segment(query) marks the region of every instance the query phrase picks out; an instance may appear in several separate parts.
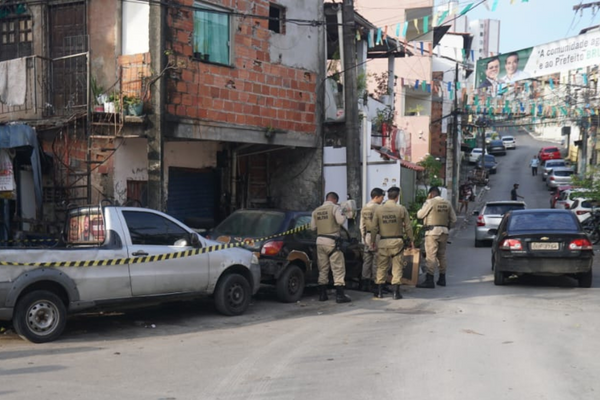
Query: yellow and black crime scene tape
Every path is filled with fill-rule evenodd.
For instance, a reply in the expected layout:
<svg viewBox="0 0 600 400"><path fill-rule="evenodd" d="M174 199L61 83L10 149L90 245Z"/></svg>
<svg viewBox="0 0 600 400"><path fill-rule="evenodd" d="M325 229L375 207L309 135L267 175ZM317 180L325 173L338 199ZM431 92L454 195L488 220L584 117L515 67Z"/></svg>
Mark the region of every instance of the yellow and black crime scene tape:
<svg viewBox="0 0 600 400"><path fill-rule="evenodd" d="M0 266L16 266L39 267L89 267L112 266L131 264L137 264L153 262L190 257L231 248L240 247L251 243L263 241L300 232L309 228L309 223L284 232L257 239L244 239L239 242L208 246L203 248L177 252L160 254L149 256L120 258L116 259L110 259L79 261L51 262L46 262L24 263L5 261L0 261Z"/></svg>
<svg viewBox="0 0 600 400"><path fill-rule="evenodd" d="M51 239L45 238L47 239L18 239L4 240L0 240L0 244L24 243L55 243L59 240L55 239Z"/></svg>

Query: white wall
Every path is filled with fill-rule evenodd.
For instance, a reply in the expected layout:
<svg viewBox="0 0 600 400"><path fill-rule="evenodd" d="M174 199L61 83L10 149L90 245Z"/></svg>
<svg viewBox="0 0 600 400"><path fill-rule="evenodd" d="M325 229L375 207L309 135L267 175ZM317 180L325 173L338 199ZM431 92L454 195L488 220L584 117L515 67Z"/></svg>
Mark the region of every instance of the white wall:
<svg viewBox="0 0 600 400"><path fill-rule="evenodd" d="M131 139L122 140L114 145L120 146L113 156L114 158L113 164L114 168L113 176L114 194L115 201L122 204L127 200L127 180L144 181L148 181L147 142L146 138L135 138Z"/></svg>
<svg viewBox="0 0 600 400"><path fill-rule="evenodd" d="M285 34L278 34L271 31L270 44L270 61L274 63L280 63L289 67L300 68L316 72L320 70L320 53L319 49L323 49L323 44L319 34L321 27L310 26L299 24L285 23ZM280 0L275 3L285 8L285 18L290 19L317 20L322 20L324 17L323 0Z"/></svg>
<svg viewBox="0 0 600 400"><path fill-rule="evenodd" d="M122 54L127 55L145 53L149 51L149 5L148 1L129 0L122 2Z"/></svg>

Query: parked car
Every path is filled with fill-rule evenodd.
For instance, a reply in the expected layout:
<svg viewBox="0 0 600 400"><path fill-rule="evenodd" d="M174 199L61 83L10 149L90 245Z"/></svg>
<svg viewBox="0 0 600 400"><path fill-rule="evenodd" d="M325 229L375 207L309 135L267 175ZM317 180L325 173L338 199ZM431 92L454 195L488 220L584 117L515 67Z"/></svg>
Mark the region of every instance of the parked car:
<svg viewBox="0 0 600 400"><path fill-rule="evenodd" d="M550 208L556 208L556 203L559 199L563 193L563 192L572 188L572 186L570 185L562 185L557 188L557 190L552 193L550 197Z"/></svg>
<svg viewBox="0 0 600 400"><path fill-rule="evenodd" d="M577 217L580 222L584 221L591 216L592 208L599 206L599 201L592 199L579 197L574 199L569 208Z"/></svg>
<svg viewBox="0 0 600 400"><path fill-rule="evenodd" d="M489 154L496 155L506 155L506 149L503 141L501 140L492 140L487 146L487 151Z"/></svg>
<svg viewBox="0 0 600 400"><path fill-rule="evenodd" d="M310 223L312 213L305 211L291 211L260 209L237 210L207 234L207 237L226 243L245 243L244 247L259 254L259 262L261 270L261 282L267 284L274 284L278 298L281 302L295 302L301 299L306 285L317 283L318 273L316 242L317 233L309 229L283 236L270 237ZM362 268L362 255L361 246L356 239L351 238L347 230L342 227L341 234L344 244L344 253L346 268L346 280L358 282Z"/></svg>
<svg viewBox="0 0 600 400"><path fill-rule="evenodd" d="M243 314L250 305L251 297L259 288L260 270L257 257L249 251L239 248L215 248L219 243L207 240L175 219L158 211L142 208L107 206L103 207L80 207L69 211L62 240L52 248L7 248L0 250L2 261L15 264L0 266L0 320L12 321L15 331L23 338L36 343L49 342L59 337L66 325L67 314L93 309L129 307L134 303L155 303L206 296L213 296L217 311L229 316Z"/></svg>
<svg viewBox="0 0 600 400"><path fill-rule="evenodd" d="M546 181L546 185L549 190L554 190L558 188L558 186L570 184L572 180L572 176L574 172L572 168L568 167L554 167L549 173Z"/></svg>
<svg viewBox="0 0 600 400"><path fill-rule="evenodd" d="M502 140L506 149L516 149L516 141L514 137L512 136L503 136L501 140Z"/></svg>
<svg viewBox="0 0 600 400"><path fill-rule="evenodd" d="M580 197L587 198L586 193L590 191L589 189L581 188L572 188L564 191L555 202L555 209L570 209L571 204L573 203L575 199Z"/></svg>
<svg viewBox="0 0 600 400"><path fill-rule="evenodd" d="M554 146L550 146L552 147L545 147L541 148L538 154L539 159L542 163L547 160L552 159L562 159L562 156L559 149Z"/></svg>
<svg viewBox="0 0 600 400"><path fill-rule="evenodd" d="M547 177L551 170L555 167L570 167L570 165L566 160L560 159L551 159L544 161L542 164L542 181L546 181Z"/></svg>
<svg viewBox="0 0 600 400"><path fill-rule="evenodd" d="M495 236L492 246L492 268L494 272L494 285L504 285L508 277L512 275L533 274L550 275L569 275L577 279L579 287L591 288L592 280L593 247L588 236L582 229L581 225L573 213L567 210L537 209L515 210L505 215L498 228L493 232Z"/></svg>
<svg viewBox="0 0 600 400"><path fill-rule="evenodd" d="M476 166L480 168L485 168L491 174L496 174L497 170L497 165L496 158L492 155L488 154L485 154L485 158L486 159L482 160L482 156L479 157L476 162Z"/></svg>
<svg viewBox="0 0 600 400"><path fill-rule="evenodd" d="M526 204L521 201L490 201L484 205L480 212L475 211L474 213L477 217L475 228L475 247L482 247L484 241L491 241L495 236L489 232L492 228L496 230L503 216L508 212L514 210L526 209Z"/></svg>
<svg viewBox="0 0 600 400"><path fill-rule="evenodd" d="M481 148L473 148L469 155L469 163L476 163L478 159L483 153L483 149Z"/></svg>

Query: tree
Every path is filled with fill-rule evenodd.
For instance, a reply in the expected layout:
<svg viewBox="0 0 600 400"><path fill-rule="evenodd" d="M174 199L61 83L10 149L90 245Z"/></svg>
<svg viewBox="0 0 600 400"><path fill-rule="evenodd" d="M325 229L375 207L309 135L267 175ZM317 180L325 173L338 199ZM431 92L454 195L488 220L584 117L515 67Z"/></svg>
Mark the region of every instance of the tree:
<svg viewBox="0 0 600 400"><path fill-rule="evenodd" d="M423 180L424 184L428 187L435 186L441 186L443 183L439 176L441 172L442 167L442 163L437 159L431 155L427 155L424 159L416 163L426 169L423 173Z"/></svg>

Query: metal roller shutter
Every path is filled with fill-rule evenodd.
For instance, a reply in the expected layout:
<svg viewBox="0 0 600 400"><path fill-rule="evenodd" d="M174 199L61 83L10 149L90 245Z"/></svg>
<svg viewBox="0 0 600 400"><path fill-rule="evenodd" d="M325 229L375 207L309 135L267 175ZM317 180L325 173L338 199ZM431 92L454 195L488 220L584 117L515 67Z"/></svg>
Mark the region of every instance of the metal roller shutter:
<svg viewBox="0 0 600 400"><path fill-rule="evenodd" d="M168 214L172 216L194 228L209 228L213 226L216 213L216 203L217 177L214 170L199 170L179 168L169 168L169 176L167 210Z"/></svg>

